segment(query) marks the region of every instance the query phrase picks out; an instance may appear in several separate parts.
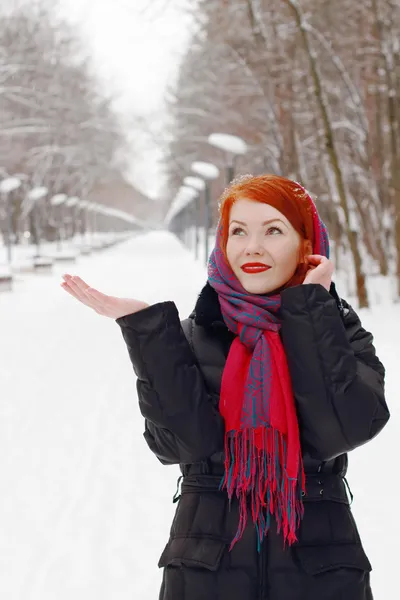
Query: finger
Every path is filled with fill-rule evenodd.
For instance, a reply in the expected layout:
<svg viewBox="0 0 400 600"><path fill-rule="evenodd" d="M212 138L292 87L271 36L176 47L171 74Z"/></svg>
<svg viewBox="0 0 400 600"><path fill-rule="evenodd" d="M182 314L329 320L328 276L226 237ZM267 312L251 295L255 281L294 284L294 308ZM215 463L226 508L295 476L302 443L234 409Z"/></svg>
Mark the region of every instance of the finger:
<svg viewBox="0 0 400 600"><path fill-rule="evenodd" d="M321 262L318 266L317 268L318 268L322 271L327 272L332 271L333 273L334 267L333 262L327 259L326 260Z"/></svg>
<svg viewBox="0 0 400 600"><path fill-rule="evenodd" d="M96 309L97 307L94 302L93 298L92 298L74 283L72 279L65 282L65 285L75 298L86 305L92 308Z"/></svg>
<svg viewBox="0 0 400 600"><path fill-rule="evenodd" d="M92 305L96 308L99 313L105 315L109 307L108 297L97 290L93 288L88 287L85 291L85 293L89 299Z"/></svg>
<svg viewBox="0 0 400 600"><path fill-rule="evenodd" d="M106 308L110 304L110 300L112 297L102 293L94 288L90 287L81 277L77 276L73 276L69 274L64 274L64 278L78 296L83 299L86 297L90 304L95 308L102 310Z"/></svg>
<svg viewBox="0 0 400 600"><path fill-rule="evenodd" d="M92 298L98 302L104 305L109 305L110 303L111 297L99 291L94 288L89 287L84 291Z"/></svg>
<svg viewBox="0 0 400 600"><path fill-rule="evenodd" d="M92 309L99 314L104 315L106 310L104 306L103 306L95 300L84 293L80 293L78 292L67 283L61 283L61 287L83 304Z"/></svg>
<svg viewBox="0 0 400 600"><path fill-rule="evenodd" d="M78 292L84 293L85 291L89 286L86 282L85 282L78 276L73 276L68 274L64 274L66 275L63 275L64 280L74 289Z"/></svg>
<svg viewBox="0 0 400 600"><path fill-rule="evenodd" d="M76 282L74 282L74 279L76 279L76 277L71 275L72 274L63 274L62 277L63 278L65 283L70 284L74 283L76 286Z"/></svg>
<svg viewBox="0 0 400 600"><path fill-rule="evenodd" d="M111 297L107 295L102 293L94 288L90 287L86 282L79 277L75 275L72 279L74 283L79 289L79 290L89 298L90 302L100 310L104 310L109 306L109 301Z"/></svg>
<svg viewBox="0 0 400 600"><path fill-rule="evenodd" d="M329 260L325 257L320 255L310 255L307 257L309 261L315 264L320 264L320 263L328 261Z"/></svg>
<svg viewBox="0 0 400 600"><path fill-rule="evenodd" d="M83 301L87 302L91 300L89 296L85 293L85 292L81 285L80 287L74 279L74 277L71 277L73 278L67 280L67 285L74 291L78 298L82 300Z"/></svg>
<svg viewBox="0 0 400 600"><path fill-rule="evenodd" d="M95 297L87 292L91 288L83 279L78 276L70 276L66 275L66 280L68 284L74 292L76 298L80 300L80 301L93 309L100 314L104 314L106 307L104 304L104 299L107 298L103 293L103 298Z"/></svg>
<svg viewBox="0 0 400 600"><path fill-rule="evenodd" d="M89 300L82 297L76 293L76 291L67 283L65 282L60 284L63 289L69 294L79 301L88 306L89 306Z"/></svg>
<svg viewBox="0 0 400 600"><path fill-rule="evenodd" d="M80 289L83 291L87 290L90 286L82 279L78 276L73 276L72 278L72 282Z"/></svg>
<svg viewBox="0 0 400 600"><path fill-rule="evenodd" d="M72 279L73 282L77 287L81 293L88 297L91 304L96 308L101 311L105 310L107 308L110 297L89 286L85 281L78 276L74 276Z"/></svg>
<svg viewBox="0 0 400 600"><path fill-rule="evenodd" d="M92 298L94 302L98 303L102 315L112 317L115 313L115 311L119 309L121 301L123 301L123 299L107 295L100 292L94 288L89 288L87 291L88 296Z"/></svg>

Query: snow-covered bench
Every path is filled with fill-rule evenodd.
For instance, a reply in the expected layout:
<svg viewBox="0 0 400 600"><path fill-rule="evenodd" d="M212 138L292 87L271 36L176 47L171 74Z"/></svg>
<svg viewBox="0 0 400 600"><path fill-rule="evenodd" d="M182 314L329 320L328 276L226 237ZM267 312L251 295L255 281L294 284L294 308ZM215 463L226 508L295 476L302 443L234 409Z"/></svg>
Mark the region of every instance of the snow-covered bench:
<svg viewBox="0 0 400 600"><path fill-rule="evenodd" d="M13 276L11 270L7 267L0 266L0 292L5 291L12 291L13 280Z"/></svg>
<svg viewBox="0 0 400 600"><path fill-rule="evenodd" d="M48 257L40 257L36 256L33 258L33 262L34 270L37 272L48 272L52 271L53 265L53 259Z"/></svg>
<svg viewBox="0 0 400 600"><path fill-rule="evenodd" d="M71 252L64 251L60 251L56 253L54 253L53 257L56 262L60 262L62 263L67 262L72 263L76 262L77 256L76 252L70 251Z"/></svg>

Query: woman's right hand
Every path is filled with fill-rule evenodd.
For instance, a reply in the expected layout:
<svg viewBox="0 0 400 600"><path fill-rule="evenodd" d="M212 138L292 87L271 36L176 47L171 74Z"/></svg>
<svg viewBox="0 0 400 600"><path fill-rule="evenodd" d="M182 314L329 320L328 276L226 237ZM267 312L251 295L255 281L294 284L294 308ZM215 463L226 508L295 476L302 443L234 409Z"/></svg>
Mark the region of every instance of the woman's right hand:
<svg viewBox="0 0 400 600"><path fill-rule="evenodd" d="M110 318L117 319L127 315L135 313L150 306L144 302L138 300L127 298L120 298L106 295L97 290L92 288L79 277L66 274L63 276L64 282L60 284L64 290L81 302L99 314Z"/></svg>

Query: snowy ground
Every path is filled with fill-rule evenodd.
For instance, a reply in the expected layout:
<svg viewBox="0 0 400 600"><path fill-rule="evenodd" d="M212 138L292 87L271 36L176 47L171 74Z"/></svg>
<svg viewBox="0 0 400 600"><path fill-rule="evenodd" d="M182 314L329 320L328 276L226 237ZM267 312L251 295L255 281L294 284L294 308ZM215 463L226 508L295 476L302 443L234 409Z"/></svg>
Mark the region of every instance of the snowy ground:
<svg viewBox="0 0 400 600"><path fill-rule="evenodd" d="M56 265L52 275L18 274L13 293L0 293L0 597L5 600L157 600L161 575L156 564L166 541L174 509L171 500L176 488L178 467L162 467L148 449L142 437L143 423L137 406L134 376L119 328L113 321L99 316L75 301L59 287L62 272L73 271L107 293L137 297L152 302L168 299L176 300L182 318L188 314L205 279L204 269L170 234L159 232L138 237L106 252L82 258L72 267ZM349 483L355 496L354 511L367 552L374 566L373 579L375 600L393 600L397 598L396 555L395 547L400 531L396 513L398 487L396 435L400 435L395 389L395 372L398 362L400 331L400 307L381 304L361 314L365 328L373 330L379 355L388 368L387 389L393 418L384 433L370 444L352 453Z"/></svg>

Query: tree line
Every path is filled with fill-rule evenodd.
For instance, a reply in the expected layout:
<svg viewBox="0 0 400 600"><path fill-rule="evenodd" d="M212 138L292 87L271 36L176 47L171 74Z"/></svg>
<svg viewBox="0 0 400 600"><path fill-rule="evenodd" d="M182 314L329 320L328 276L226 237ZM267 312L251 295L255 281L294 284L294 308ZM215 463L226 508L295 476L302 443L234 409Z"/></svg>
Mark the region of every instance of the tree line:
<svg viewBox="0 0 400 600"><path fill-rule="evenodd" d="M50 194L63 193L85 199L93 188L125 168L126 139L120 122L112 106L113 98L101 89L83 45L68 23L57 17L53 3L43 0L39 2L25 3L10 12L0 12L0 179L17 175L23 181L23 187L16 196L13 219L18 218L26 189L38 186L46 186Z"/></svg>
<svg viewBox="0 0 400 600"><path fill-rule="evenodd" d="M173 196L193 161L202 157L220 166L224 164L224 155L207 144L208 135L216 131L242 136L250 151L236 162L239 173L273 172L298 180L316 197L319 209L329 228L337 261L350 256L355 288L360 306L368 306L366 275L395 275L397 279L397 296L400 296L400 6L396 0L366 0L360 4L349 0L217 0L198 0L193 10L195 28L192 43L181 66L177 83L169 92L168 105L170 115L165 145L165 163L168 176L168 195ZM222 178L214 189L216 199L225 184Z"/></svg>

